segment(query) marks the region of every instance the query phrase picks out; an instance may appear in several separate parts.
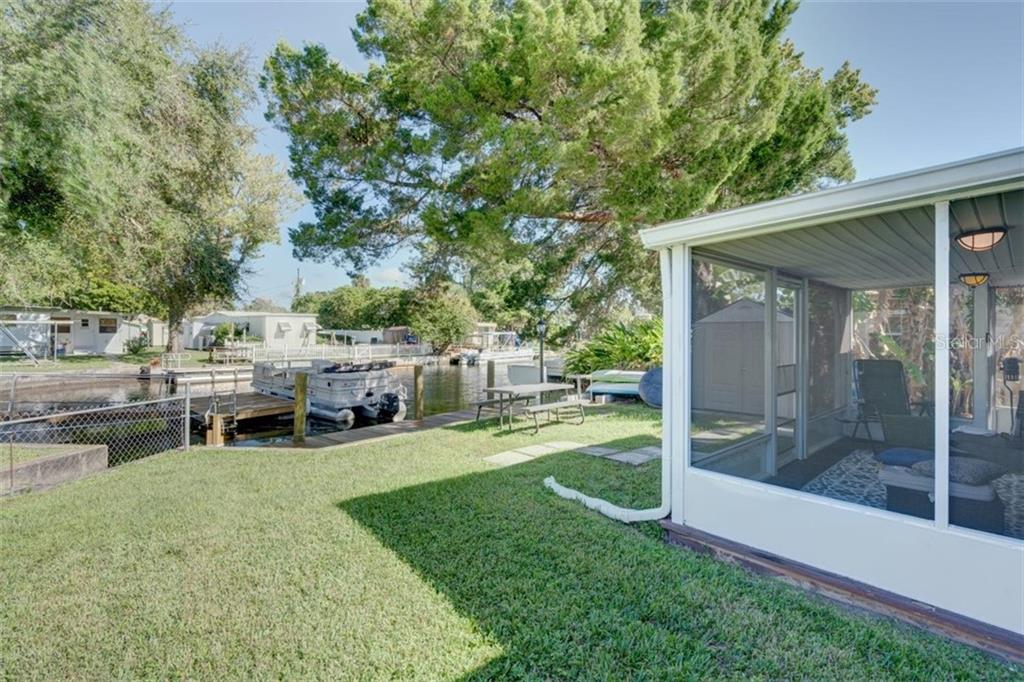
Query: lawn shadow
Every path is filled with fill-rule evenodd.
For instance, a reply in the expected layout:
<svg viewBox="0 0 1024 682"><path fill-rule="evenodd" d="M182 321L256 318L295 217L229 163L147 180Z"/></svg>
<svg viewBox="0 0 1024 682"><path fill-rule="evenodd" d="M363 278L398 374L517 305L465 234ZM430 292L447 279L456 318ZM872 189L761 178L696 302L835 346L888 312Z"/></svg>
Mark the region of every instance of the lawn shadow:
<svg viewBox="0 0 1024 682"><path fill-rule="evenodd" d="M543 489L541 480L565 465L557 460L581 456L561 453L503 469L434 482L346 501L338 506L366 528L477 624L482 632L500 642L505 654L468 675L466 679L616 677L630 669L636 675L654 663L680 665L688 659L699 667L700 653L663 627L674 608L667 608L657 586L672 583L678 576L656 576L644 556L661 545L607 519L594 517ZM650 649L660 638L663 645L654 653ZM637 649L643 631L648 644Z"/></svg>
<svg viewBox="0 0 1024 682"><path fill-rule="evenodd" d="M683 552L555 496L540 485L545 476L565 474L578 467L607 466L608 462L572 453L545 456L520 465L423 484L346 501L338 506L375 536L503 648L504 655L466 675L466 679L525 678L554 679L652 679L731 676L810 677L842 672L850 662L901 661L942 669L942 656L891 626L854 619L791 588L703 556ZM869 663L862 671L882 672Z"/></svg>

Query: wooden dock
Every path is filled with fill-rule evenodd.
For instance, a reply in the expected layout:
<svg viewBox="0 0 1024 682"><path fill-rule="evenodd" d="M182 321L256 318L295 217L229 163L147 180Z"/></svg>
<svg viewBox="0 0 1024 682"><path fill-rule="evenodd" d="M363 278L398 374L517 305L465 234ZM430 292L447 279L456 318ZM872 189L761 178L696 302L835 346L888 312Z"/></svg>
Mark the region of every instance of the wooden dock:
<svg viewBox="0 0 1024 682"><path fill-rule="evenodd" d="M236 394L234 397L219 395L219 414L233 417L235 421L290 414L294 412L294 405L292 400L252 392ZM191 399L191 409L193 414L201 417L207 413L213 400L214 396L196 396Z"/></svg>
<svg viewBox="0 0 1024 682"><path fill-rule="evenodd" d="M320 448L350 445L399 436L424 430L473 421L476 416L476 409L471 409L428 416L421 420L408 420L363 427L342 431L306 437L304 444L297 447Z"/></svg>

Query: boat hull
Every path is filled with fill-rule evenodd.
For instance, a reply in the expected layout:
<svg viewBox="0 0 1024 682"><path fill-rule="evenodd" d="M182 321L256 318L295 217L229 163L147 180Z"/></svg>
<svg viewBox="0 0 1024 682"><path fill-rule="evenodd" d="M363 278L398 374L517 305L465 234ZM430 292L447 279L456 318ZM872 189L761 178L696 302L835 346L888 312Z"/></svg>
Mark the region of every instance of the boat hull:
<svg viewBox="0 0 1024 682"><path fill-rule="evenodd" d="M273 362L257 363L254 369L253 388L260 393L295 400L295 377L299 374L307 375L307 412L314 417L339 422L350 422L358 417L369 420L392 421L404 418L406 390L387 369L388 365L380 363L355 366L318 360L302 364L290 363L286 366L276 366Z"/></svg>

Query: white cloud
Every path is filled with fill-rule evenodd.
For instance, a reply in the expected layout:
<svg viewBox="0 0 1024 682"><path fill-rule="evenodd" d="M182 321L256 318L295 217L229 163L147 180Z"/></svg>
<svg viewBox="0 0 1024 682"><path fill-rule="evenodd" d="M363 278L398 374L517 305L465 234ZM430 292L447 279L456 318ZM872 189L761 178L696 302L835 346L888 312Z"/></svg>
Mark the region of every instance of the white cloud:
<svg viewBox="0 0 1024 682"><path fill-rule="evenodd" d="M389 267L369 271L367 275L374 286L404 286L407 281L405 274L397 267Z"/></svg>

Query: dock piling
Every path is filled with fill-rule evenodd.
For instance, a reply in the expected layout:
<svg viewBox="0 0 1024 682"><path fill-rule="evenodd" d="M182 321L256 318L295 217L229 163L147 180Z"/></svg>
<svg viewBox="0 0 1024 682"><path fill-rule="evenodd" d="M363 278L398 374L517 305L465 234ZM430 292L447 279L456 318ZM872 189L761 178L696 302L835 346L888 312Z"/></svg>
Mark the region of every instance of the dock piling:
<svg viewBox="0 0 1024 682"><path fill-rule="evenodd" d="M488 360L486 368L486 386L491 387L495 386L495 366L496 364L494 360Z"/></svg>
<svg viewBox="0 0 1024 682"><path fill-rule="evenodd" d="M422 363L414 366L414 418L418 421L423 420L424 416L424 390L423 367Z"/></svg>
<svg viewBox="0 0 1024 682"><path fill-rule="evenodd" d="M224 422L223 415L215 413L210 415L210 423L206 433L206 445L213 446L224 446Z"/></svg>
<svg viewBox="0 0 1024 682"><path fill-rule="evenodd" d="M294 421L293 442L296 444L301 444L305 442L306 419L308 374L304 372L298 372L295 376Z"/></svg>

